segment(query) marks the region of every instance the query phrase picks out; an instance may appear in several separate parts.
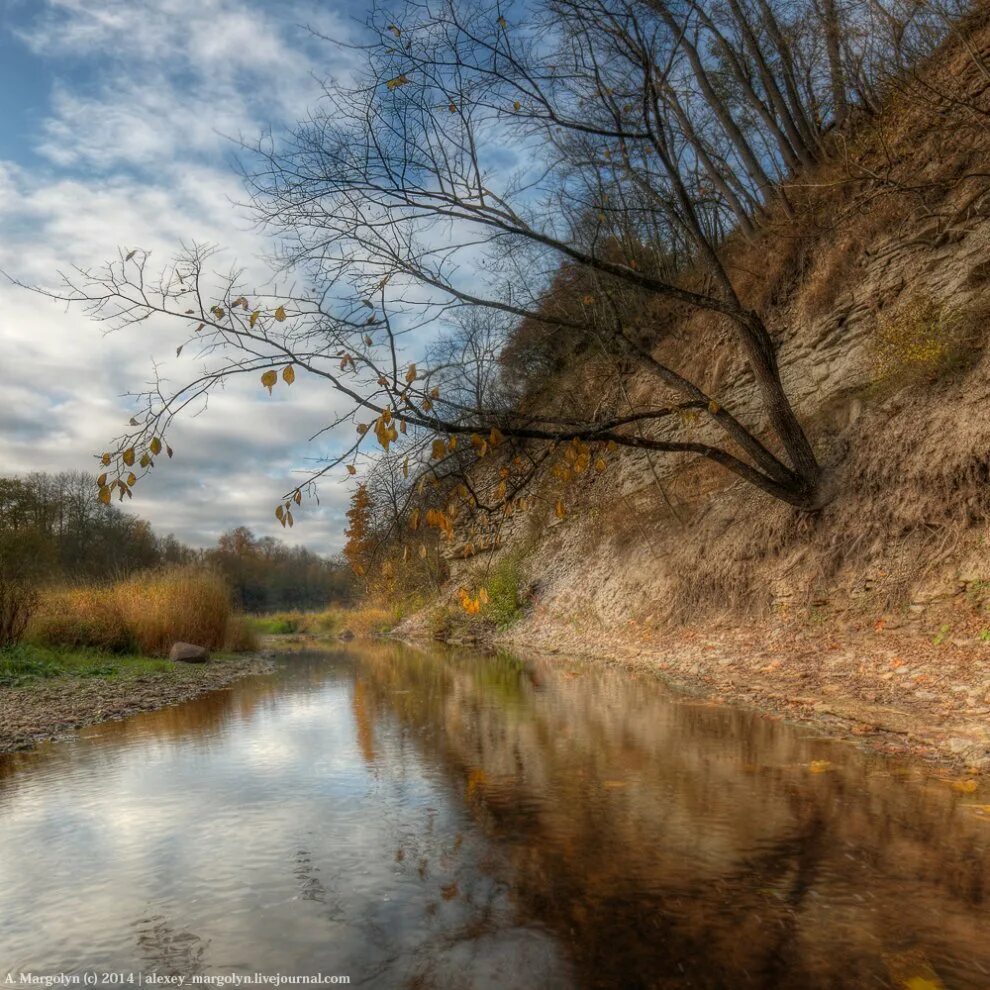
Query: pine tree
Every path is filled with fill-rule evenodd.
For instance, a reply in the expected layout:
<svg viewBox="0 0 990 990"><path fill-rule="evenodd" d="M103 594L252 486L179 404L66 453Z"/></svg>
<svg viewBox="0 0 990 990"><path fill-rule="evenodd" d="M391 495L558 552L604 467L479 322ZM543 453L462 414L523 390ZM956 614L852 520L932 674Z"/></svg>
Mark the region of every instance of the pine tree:
<svg viewBox="0 0 990 990"><path fill-rule="evenodd" d="M370 536L371 510L371 501L365 485L361 483L351 496L351 506L346 514L350 526L344 531L347 539L343 552L346 559L355 573L362 577L367 571L373 546Z"/></svg>

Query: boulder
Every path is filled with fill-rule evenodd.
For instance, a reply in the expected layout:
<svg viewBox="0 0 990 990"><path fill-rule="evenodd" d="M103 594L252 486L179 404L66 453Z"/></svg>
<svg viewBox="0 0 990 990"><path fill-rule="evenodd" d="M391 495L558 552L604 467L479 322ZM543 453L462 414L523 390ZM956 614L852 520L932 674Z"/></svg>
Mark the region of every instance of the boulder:
<svg viewBox="0 0 990 990"><path fill-rule="evenodd" d="M169 659L173 661L191 663L206 663L209 659L209 651L203 647L183 642L176 642L172 647L169 654Z"/></svg>

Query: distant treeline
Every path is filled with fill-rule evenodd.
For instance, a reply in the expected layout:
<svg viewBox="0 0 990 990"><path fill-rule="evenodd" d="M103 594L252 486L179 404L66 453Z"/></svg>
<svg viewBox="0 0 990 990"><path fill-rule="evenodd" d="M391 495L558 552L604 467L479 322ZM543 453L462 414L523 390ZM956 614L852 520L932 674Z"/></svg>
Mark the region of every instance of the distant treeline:
<svg viewBox="0 0 990 990"><path fill-rule="evenodd" d="M80 472L66 472L57 474L37 473L21 477L0 477L0 575L35 582L87 583L121 579L140 571L177 564L200 563L222 572L232 590L236 605L248 611L320 608L350 598L353 573L341 560L323 557L299 546L289 546L271 537L257 538L243 526L223 534L214 548L199 550L187 546L171 535L157 536L148 522L96 499L96 477Z"/></svg>

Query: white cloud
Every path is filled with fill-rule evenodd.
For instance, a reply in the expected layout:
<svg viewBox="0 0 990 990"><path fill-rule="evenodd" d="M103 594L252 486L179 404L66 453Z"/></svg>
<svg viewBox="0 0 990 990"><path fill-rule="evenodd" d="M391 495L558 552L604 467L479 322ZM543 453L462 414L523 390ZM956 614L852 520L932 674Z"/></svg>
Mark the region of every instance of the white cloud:
<svg viewBox="0 0 990 990"><path fill-rule="evenodd" d="M315 100L329 50L298 25L308 22L339 36L345 28L324 6L302 3L265 4L219 0L47 0L19 30L19 39L39 58L49 59L58 79L35 150L48 166L0 160L0 267L25 281L52 284L57 270L74 264L93 265L114 255L119 245L149 249L163 262L182 241L201 240L225 245L224 263L246 263L262 278L258 260L270 247L232 204L243 192L227 160L232 147L222 134L257 135L273 122L292 123ZM84 316L4 283L0 284L0 462L6 471L86 469L134 411L122 393L142 388L158 359L165 374L189 374L196 357L173 358L183 335L177 328L144 326L106 337ZM133 508L163 533L171 531L192 542L209 543L225 528L245 523L261 534L284 535L272 516L274 501L294 483L292 471L327 449L327 440L308 447L303 441L333 417L333 396L302 375L291 391L270 399L256 382L237 382L213 398L206 414L179 422L171 439L177 456L140 484ZM323 509L308 508L293 536L320 552L340 547L345 488L332 483L321 490Z"/></svg>

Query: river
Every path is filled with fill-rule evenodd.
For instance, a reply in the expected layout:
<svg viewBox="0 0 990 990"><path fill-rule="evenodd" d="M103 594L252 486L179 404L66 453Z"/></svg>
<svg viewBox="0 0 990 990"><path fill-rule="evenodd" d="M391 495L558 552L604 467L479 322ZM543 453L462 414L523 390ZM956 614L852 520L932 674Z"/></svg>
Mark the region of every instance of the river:
<svg viewBox="0 0 990 990"><path fill-rule="evenodd" d="M390 988L902 988L990 988L990 798L984 785L866 754L860 748L739 709L678 695L647 674L573 663L375 643L280 658L278 669L183 705L89 728L30 753L0 757L0 987L7 973L228 977L233 974L347 975L351 985Z"/></svg>

